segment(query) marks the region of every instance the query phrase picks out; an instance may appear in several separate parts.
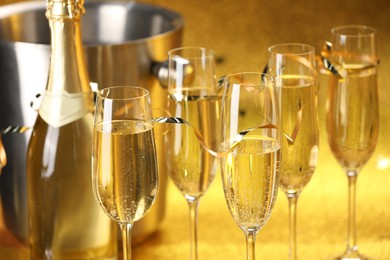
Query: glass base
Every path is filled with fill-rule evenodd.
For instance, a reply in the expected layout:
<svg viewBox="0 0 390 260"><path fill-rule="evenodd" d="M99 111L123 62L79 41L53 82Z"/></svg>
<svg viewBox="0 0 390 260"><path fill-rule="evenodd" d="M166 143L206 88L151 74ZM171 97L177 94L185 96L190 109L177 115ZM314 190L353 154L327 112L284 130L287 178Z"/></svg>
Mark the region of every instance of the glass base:
<svg viewBox="0 0 390 260"><path fill-rule="evenodd" d="M356 250L347 250L347 251L342 254L342 255L335 258L335 260L373 260L373 258L370 258L364 255L363 255Z"/></svg>

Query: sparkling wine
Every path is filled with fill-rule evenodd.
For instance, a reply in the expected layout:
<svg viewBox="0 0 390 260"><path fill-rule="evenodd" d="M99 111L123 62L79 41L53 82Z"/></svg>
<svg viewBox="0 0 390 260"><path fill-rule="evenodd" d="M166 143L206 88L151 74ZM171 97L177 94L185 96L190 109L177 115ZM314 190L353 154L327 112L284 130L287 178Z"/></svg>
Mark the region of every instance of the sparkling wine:
<svg viewBox="0 0 390 260"><path fill-rule="evenodd" d="M347 77L339 79L332 75L329 82L328 113L327 124L330 146L336 158L345 170L359 171L369 159L374 151L378 136L379 121L377 79L376 68L361 69L362 66L368 67L363 64L361 66L357 65L347 67Z"/></svg>
<svg viewBox="0 0 390 260"><path fill-rule="evenodd" d="M30 140L27 153L27 164L30 258L36 259L115 259L117 255L116 224L107 217L94 198L92 189L91 166L92 125L93 97L89 84L89 79L84 61L80 21L83 10L82 1L48 0L46 15L49 21L51 32L51 55L49 75L38 116Z"/></svg>
<svg viewBox="0 0 390 260"><path fill-rule="evenodd" d="M281 155L280 154L280 144L274 140L264 139L260 137L250 136L243 139L234 149L230 150L227 156L223 158L221 169L224 173L223 178L224 194L231 214L235 221L242 229L246 230L250 229L257 230L265 224L270 216L277 196ZM221 145L224 151L228 151L230 144L231 143L227 142Z"/></svg>
<svg viewBox="0 0 390 260"><path fill-rule="evenodd" d="M93 180L96 194L103 208L110 217L117 222L122 223L132 223L142 218L150 209L155 200L158 190L157 162L155 155L155 149L153 137L152 125L141 121L127 121L117 121L95 125L94 131L93 154L93 166L96 173Z"/></svg>
<svg viewBox="0 0 390 260"><path fill-rule="evenodd" d="M316 111L316 102L314 84L313 78L299 75L288 75L283 77L283 83L281 97L282 102L281 107L282 123L283 131L291 136L296 128L299 130L293 145L283 145L283 153L282 168L280 180L280 185L283 191L290 193L300 192L310 180L316 168L318 157L318 124ZM298 114L301 110L302 114L301 120L299 123Z"/></svg>
<svg viewBox="0 0 390 260"><path fill-rule="evenodd" d="M191 126L179 124L176 124L171 126L167 134L167 142L168 156L171 158L169 168L169 173L171 178L174 183L183 194L192 198L197 198L203 195L207 190L214 178L218 165L217 158L212 155L203 148L195 135ZM208 148L218 150L220 132L218 127L219 121L220 101L220 97L214 96L202 96L201 89L191 88L190 92L184 96L180 95L171 96L169 105L171 114L184 119L200 131Z"/></svg>

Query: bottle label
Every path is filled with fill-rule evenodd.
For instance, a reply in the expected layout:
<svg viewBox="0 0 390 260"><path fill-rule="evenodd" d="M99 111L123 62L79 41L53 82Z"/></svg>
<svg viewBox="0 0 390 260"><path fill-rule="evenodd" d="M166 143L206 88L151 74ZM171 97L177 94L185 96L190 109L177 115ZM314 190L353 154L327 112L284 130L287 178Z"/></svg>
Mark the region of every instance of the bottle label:
<svg viewBox="0 0 390 260"><path fill-rule="evenodd" d="M92 92L73 93L69 93L65 91L52 93L46 91L43 97L43 99L39 110L39 114L45 122L51 126L56 127L60 127L77 120L81 118L85 115L93 110Z"/></svg>

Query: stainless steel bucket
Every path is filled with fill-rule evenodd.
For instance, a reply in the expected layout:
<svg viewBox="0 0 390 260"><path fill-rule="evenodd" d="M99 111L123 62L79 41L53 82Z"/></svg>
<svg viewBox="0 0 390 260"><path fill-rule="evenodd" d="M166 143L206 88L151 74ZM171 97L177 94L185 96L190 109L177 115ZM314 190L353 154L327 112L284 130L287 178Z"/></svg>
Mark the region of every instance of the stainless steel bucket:
<svg viewBox="0 0 390 260"><path fill-rule="evenodd" d="M151 91L153 109L164 109L166 105L166 90L160 86L159 81L153 73L154 67L166 60L168 50L181 46L182 34L184 23L180 15L171 11L154 6L125 1L99 1L89 0L85 2L86 12L82 19L82 30L88 68L91 82L96 82L99 87L118 85L139 85L147 88ZM29 105L37 93L42 93L45 88L49 68L50 30L45 15L46 1L13 4L0 7L0 128L14 125L33 126L37 113ZM5 226L20 240L25 243L28 235L28 221L25 162L27 146L31 130L23 134L8 134L2 137L9 161L2 171L0 182L2 216ZM157 202L149 214L135 225L133 234L136 241L155 231L164 216L167 180L167 172L165 162L162 135L156 135L161 185Z"/></svg>

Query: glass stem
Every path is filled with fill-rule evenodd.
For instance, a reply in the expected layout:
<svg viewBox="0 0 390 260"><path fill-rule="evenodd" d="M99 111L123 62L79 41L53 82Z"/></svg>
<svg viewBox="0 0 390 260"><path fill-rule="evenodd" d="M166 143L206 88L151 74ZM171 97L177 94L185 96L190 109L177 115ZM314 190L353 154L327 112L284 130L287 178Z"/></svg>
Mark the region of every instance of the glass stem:
<svg viewBox="0 0 390 260"><path fill-rule="evenodd" d="M199 199L193 199L195 200L190 200L188 201L190 217L190 260L196 260L198 259L197 240L197 235L198 215L198 211Z"/></svg>
<svg viewBox="0 0 390 260"><path fill-rule="evenodd" d="M297 203L299 195L298 193L292 193L287 195L289 206L289 256L288 260L296 260L297 258L297 254L296 233L296 217Z"/></svg>
<svg viewBox="0 0 390 260"><path fill-rule="evenodd" d="M256 231L247 231L245 232L246 240L247 256L247 260L255 260L255 245L256 235Z"/></svg>
<svg viewBox="0 0 390 260"><path fill-rule="evenodd" d="M347 172L348 180L348 186L349 184L348 193L348 225L347 246L347 251L357 251L358 247L357 248L356 229L356 184L358 173L355 171L349 171Z"/></svg>
<svg viewBox="0 0 390 260"><path fill-rule="evenodd" d="M122 238L122 243L123 247L122 252L123 250L123 260L131 260L131 235L132 223L121 223L120 226Z"/></svg>

